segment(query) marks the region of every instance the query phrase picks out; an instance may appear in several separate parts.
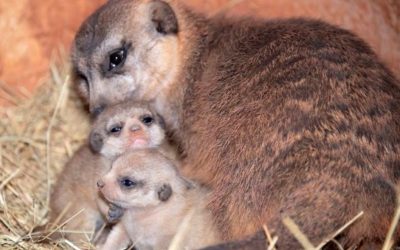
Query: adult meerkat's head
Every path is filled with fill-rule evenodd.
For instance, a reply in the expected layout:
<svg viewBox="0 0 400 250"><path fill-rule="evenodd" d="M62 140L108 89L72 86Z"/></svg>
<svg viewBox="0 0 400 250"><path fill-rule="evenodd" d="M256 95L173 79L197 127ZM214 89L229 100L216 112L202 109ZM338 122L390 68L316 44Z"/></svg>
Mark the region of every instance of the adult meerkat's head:
<svg viewBox="0 0 400 250"><path fill-rule="evenodd" d="M186 190L193 187L192 183L182 177L178 172L175 163L154 149L144 149L127 153L116 159L111 168L97 183L100 190L106 199L113 204L123 209L152 207L168 201L172 195L181 195Z"/></svg>
<svg viewBox="0 0 400 250"><path fill-rule="evenodd" d="M110 160L114 159L127 151L145 148L154 148L159 146L163 143L165 136L165 130L163 118L154 111L146 104L129 101L108 107L105 111L100 114L94 122L92 128L89 138L89 143L93 151L101 154Z"/></svg>
<svg viewBox="0 0 400 250"><path fill-rule="evenodd" d="M72 48L72 56L73 72L79 93L88 104L91 114L98 114L108 105L120 102L127 99L132 99L144 101L148 101L153 99L170 84L177 75L180 63L178 34L179 30L178 20L172 7L166 2L159 0L110 0L87 19L82 25L76 35Z"/></svg>

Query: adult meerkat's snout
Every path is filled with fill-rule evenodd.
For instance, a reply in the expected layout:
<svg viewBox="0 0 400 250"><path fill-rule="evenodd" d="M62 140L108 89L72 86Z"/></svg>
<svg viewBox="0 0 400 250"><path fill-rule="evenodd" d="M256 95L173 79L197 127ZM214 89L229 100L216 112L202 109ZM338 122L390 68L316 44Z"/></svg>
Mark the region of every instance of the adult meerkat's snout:
<svg viewBox="0 0 400 250"><path fill-rule="evenodd" d="M90 112L95 116L102 112L106 106L129 99L152 100L176 79L180 62L178 38L179 25L177 17L169 4L161 0L147 1L136 1L118 0L108 2L85 21L80 28L76 36L72 49L72 55L73 73L78 91L83 98L89 105Z"/></svg>

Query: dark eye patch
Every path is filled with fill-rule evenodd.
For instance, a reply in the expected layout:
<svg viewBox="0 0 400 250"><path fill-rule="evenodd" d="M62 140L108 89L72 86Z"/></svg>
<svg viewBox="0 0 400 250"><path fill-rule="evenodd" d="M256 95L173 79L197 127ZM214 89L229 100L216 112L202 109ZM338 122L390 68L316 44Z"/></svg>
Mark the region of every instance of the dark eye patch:
<svg viewBox="0 0 400 250"><path fill-rule="evenodd" d="M124 188L128 188L130 189L135 187L136 186L136 182L133 181L127 178L123 178L125 179L120 180L120 185L124 187Z"/></svg>
<svg viewBox="0 0 400 250"><path fill-rule="evenodd" d="M118 136L120 134L123 128L123 124L122 123L118 123L113 125L109 128L108 133L116 136Z"/></svg>
<svg viewBox="0 0 400 250"><path fill-rule="evenodd" d="M119 48L113 50L108 53L102 66L103 71L105 75L106 76L110 76L115 73L121 73L120 71L122 68L126 60L128 53L129 49L131 46L131 44L127 44L123 41L123 45Z"/></svg>
<svg viewBox="0 0 400 250"><path fill-rule="evenodd" d="M109 62L108 71L111 71L118 67L121 67L125 61L127 53L126 49L125 48L121 48L116 51L111 52L111 53L109 56Z"/></svg>
<svg viewBox="0 0 400 250"><path fill-rule="evenodd" d="M129 190L138 187L143 186L143 182L135 180L129 176L119 177L118 182L119 184L122 189Z"/></svg>
<svg viewBox="0 0 400 250"><path fill-rule="evenodd" d="M149 126L154 122L154 118L150 115L143 115L140 119L143 124L147 126Z"/></svg>

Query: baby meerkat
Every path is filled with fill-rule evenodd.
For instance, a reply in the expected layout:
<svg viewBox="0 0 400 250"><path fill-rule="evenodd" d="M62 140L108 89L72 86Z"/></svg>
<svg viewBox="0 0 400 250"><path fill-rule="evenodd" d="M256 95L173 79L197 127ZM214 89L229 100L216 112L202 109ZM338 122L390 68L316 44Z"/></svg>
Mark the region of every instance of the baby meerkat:
<svg viewBox="0 0 400 250"><path fill-rule="evenodd" d="M209 211L205 209L206 203L207 190L187 180L179 174L175 162L169 159L155 149L145 149L124 154L113 163L111 170L98 181L98 187L106 199L124 211L120 221L113 229L102 249L119 249L128 245L130 241L134 243L136 249L167 249L174 237L182 225L181 241L176 241L180 249L196 249L217 243L219 238L214 227ZM189 221L183 225L185 218Z"/></svg>
<svg viewBox="0 0 400 250"><path fill-rule="evenodd" d="M103 175L109 169L111 162L90 150L89 146L86 144L81 147L67 163L62 171L53 187L50 199L50 212L48 224L35 229L35 231L46 231L51 232L62 225L62 229L48 236L54 240L63 236L78 245L83 244L91 238L91 234L101 227L105 223L105 219L104 215L108 209L108 207L104 200L100 197L96 185L97 179ZM66 232L61 234L60 231Z"/></svg>
<svg viewBox="0 0 400 250"><path fill-rule="evenodd" d="M124 152L138 149L159 147L162 152L174 159L175 151L165 141L165 134L161 117L156 115L147 105L131 102L127 102L108 107L94 122L89 139L89 145L84 145L67 164L61 173L57 182L54 187L50 202L50 220L46 227L55 227L62 223L69 221L63 227L65 231L78 230L82 232L90 233L98 229L107 222L115 222L106 219L105 215L110 208L99 193L96 184L97 180L108 171L113 160ZM67 238L77 243L87 241L89 237L82 233L65 233ZM114 216L112 220L117 220L119 216ZM54 238L60 237L57 233ZM115 210L114 215L119 211Z"/></svg>

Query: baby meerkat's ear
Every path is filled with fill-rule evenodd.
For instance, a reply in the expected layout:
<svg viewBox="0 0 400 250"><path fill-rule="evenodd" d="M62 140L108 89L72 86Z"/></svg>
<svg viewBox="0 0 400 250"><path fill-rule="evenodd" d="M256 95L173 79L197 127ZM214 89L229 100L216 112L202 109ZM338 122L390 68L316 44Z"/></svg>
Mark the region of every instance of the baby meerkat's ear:
<svg viewBox="0 0 400 250"><path fill-rule="evenodd" d="M163 202L167 201L171 196L172 194L172 189L170 185L168 184L164 184L160 187L159 187L157 191L159 200Z"/></svg>
<svg viewBox="0 0 400 250"><path fill-rule="evenodd" d="M89 144L93 152L98 153L100 152L102 148L104 143L103 141L103 137L99 132L93 131L90 133L89 140Z"/></svg>
<svg viewBox="0 0 400 250"><path fill-rule="evenodd" d="M162 34L174 34L178 33L178 22L175 14L173 10L169 4L161 0L156 0L151 3L150 9L151 13L151 19L154 24L157 31L158 32Z"/></svg>

